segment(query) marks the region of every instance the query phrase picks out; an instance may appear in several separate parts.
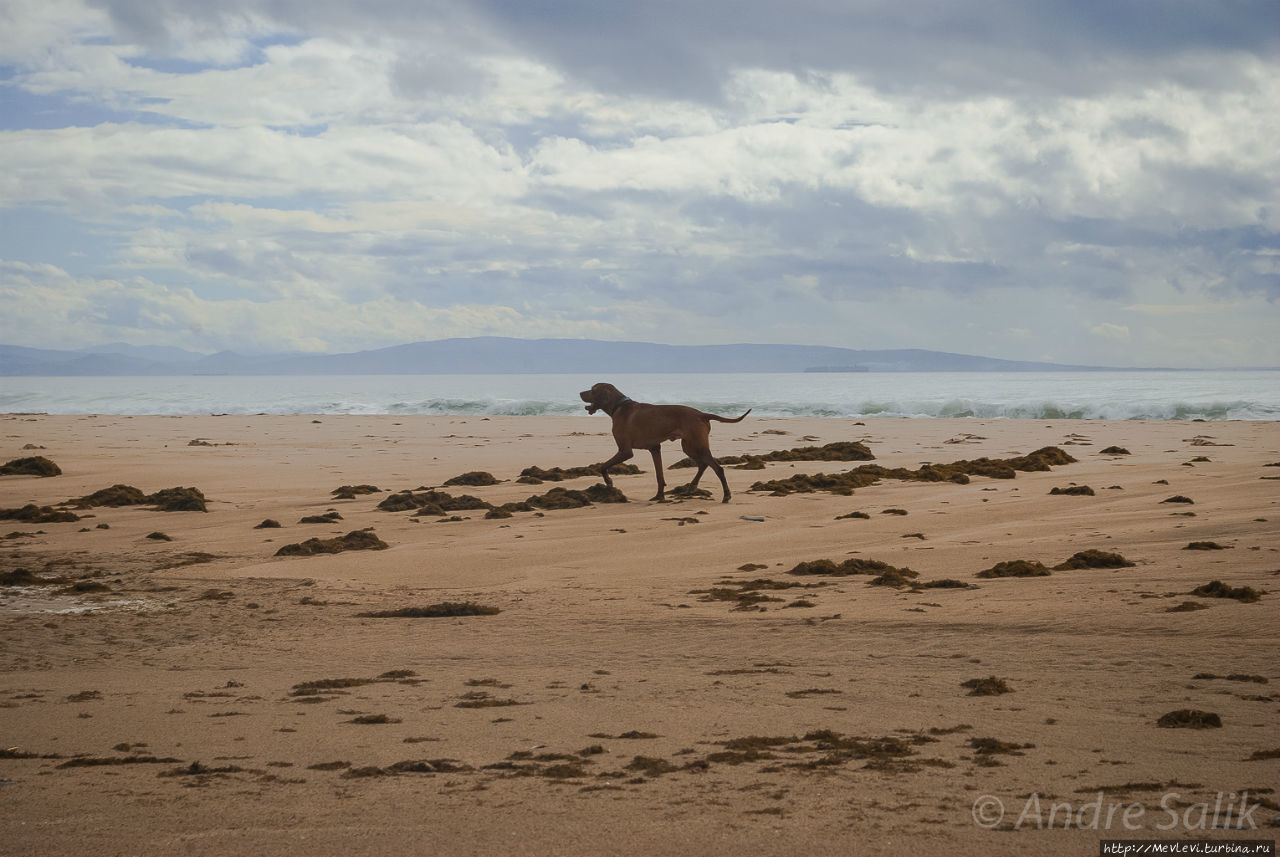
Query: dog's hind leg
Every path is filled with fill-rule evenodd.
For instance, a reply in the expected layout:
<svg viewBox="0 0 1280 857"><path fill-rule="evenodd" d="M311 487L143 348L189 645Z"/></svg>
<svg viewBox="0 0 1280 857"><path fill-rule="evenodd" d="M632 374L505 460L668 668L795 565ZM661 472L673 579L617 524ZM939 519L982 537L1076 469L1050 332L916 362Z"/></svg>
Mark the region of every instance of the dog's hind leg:
<svg viewBox="0 0 1280 857"><path fill-rule="evenodd" d="M709 467L715 472L722 486L723 492L723 503L729 502L731 494L723 468L708 451L702 453L695 457L698 469L693 479L689 484L690 489L696 488L700 479L705 471Z"/></svg>
<svg viewBox="0 0 1280 857"><path fill-rule="evenodd" d="M718 477L723 489L723 494L722 503L729 503L731 494L723 467L708 453L710 460L710 465Z"/></svg>
<svg viewBox="0 0 1280 857"><path fill-rule="evenodd" d="M708 448L695 449L691 444L683 443L684 452L697 464L697 472L687 487L695 489L706 469L710 467L720 480L724 493L722 502L728 502L731 494L723 468L716 460Z"/></svg>

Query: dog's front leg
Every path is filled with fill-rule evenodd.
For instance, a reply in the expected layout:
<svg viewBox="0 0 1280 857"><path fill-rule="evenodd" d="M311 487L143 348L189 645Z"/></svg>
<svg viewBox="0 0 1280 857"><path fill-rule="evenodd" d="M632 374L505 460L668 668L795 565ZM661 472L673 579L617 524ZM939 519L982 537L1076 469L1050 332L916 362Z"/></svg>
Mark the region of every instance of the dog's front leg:
<svg viewBox="0 0 1280 857"><path fill-rule="evenodd" d="M611 467L617 464L624 462L633 456L633 452L630 448L624 449L620 448L614 456L600 465L600 472L603 480L606 486L612 487L613 483L608 472Z"/></svg>
<svg viewBox="0 0 1280 857"><path fill-rule="evenodd" d="M661 457L661 450L660 445L655 445L649 449L653 459L657 484L657 494L650 500L654 502L666 502L664 493L665 487L665 482Z"/></svg>

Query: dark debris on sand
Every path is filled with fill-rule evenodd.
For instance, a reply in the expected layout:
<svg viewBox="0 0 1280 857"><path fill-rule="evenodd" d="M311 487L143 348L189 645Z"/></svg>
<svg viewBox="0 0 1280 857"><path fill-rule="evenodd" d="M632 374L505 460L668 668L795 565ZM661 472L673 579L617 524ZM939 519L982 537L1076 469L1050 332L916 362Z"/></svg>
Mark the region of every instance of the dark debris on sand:
<svg viewBox="0 0 1280 857"><path fill-rule="evenodd" d="M1073 463L1077 460L1057 447L1044 447L1028 455L1002 459L981 458L974 460L963 460L945 464L926 464L915 470L904 468L886 468L879 465L864 465L843 473L833 474L801 474L785 479L754 483L749 490L770 492L774 496L822 491L845 495L852 494L856 488L868 487L883 479L935 482L951 481L960 484L968 484L971 476L983 476L991 478L1013 479L1018 471L1029 472L1047 471L1056 466Z"/></svg>
<svg viewBox="0 0 1280 857"><path fill-rule="evenodd" d="M1048 493L1051 495L1082 496L1095 496L1095 491L1089 485L1072 485L1065 488L1055 487Z"/></svg>
<svg viewBox="0 0 1280 857"><path fill-rule="evenodd" d="M1021 559L1000 562L993 566L977 573L977 577L986 579L1010 577L1037 577L1051 575L1051 570L1038 561Z"/></svg>
<svg viewBox="0 0 1280 857"><path fill-rule="evenodd" d="M343 519L342 515L334 510L320 515L303 516L298 523L303 524L327 524L334 523Z"/></svg>
<svg viewBox="0 0 1280 857"><path fill-rule="evenodd" d="M970 690L969 696L993 696L1013 692L1006 681L993 675L986 678L976 678L967 680L961 683L961 686Z"/></svg>
<svg viewBox="0 0 1280 857"><path fill-rule="evenodd" d="M524 500L496 506L472 495L455 495L439 490L404 491L393 493L378 504L377 509L393 512L410 511L416 516L429 515L443 516L460 511L484 511L487 519L510 518L513 513L580 508L603 503L628 503L628 499L618 488L598 483L584 490L572 489L556 486L543 494L530 496ZM522 479L516 481L536 483L542 481Z"/></svg>
<svg viewBox="0 0 1280 857"><path fill-rule="evenodd" d="M320 554L333 554L349 550L381 550L390 547L376 535L371 527L360 530L353 531L343 536L330 539L311 538L303 542L283 546L276 551L275 556L308 556Z"/></svg>
<svg viewBox="0 0 1280 857"><path fill-rule="evenodd" d="M556 487L541 495L532 496L523 501L529 506L540 509L561 509L578 508L599 503L624 503L628 501L624 494L617 488L598 483L583 491Z"/></svg>
<svg viewBox="0 0 1280 857"><path fill-rule="evenodd" d="M1189 728L1194 729L1221 728L1222 724L1220 716L1215 713L1192 709L1180 709L1163 714L1157 721L1156 725L1161 728Z"/></svg>
<svg viewBox="0 0 1280 857"><path fill-rule="evenodd" d="M194 511L207 512L206 499L200 489L184 487L177 487L161 490L147 497L146 501L153 504L156 511L174 512L179 511Z"/></svg>
<svg viewBox="0 0 1280 857"><path fill-rule="evenodd" d="M72 522L79 521L81 517L72 512L47 506L38 506L34 504L28 504L20 508L8 509L0 509L0 520L14 520L29 523L51 523Z"/></svg>
<svg viewBox="0 0 1280 857"><path fill-rule="evenodd" d="M33 456L13 459L0 466L0 475L33 475L43 477L54 477L62 474L61 468L48 458L41 456Z"/></svg>
<svg viewBox="0 0 1280 857"><path fill-rule="evenodd" d="M1054 570L1068 570L1079 569L1132 567L1137 564L1119 554L1092 549L1088 549L1074 554L1062 563L1054 567Z"/></svg>
<svg viewBox="0 0 1280 857"><path fill-rule="evenodd" d="M1002 755L1023 755L1022 750L1033 749L1036 745L1029 743L1019 744L1015 742L1005 742L991 737L979 738L970 738L970 748L979 756Z"/></svg>
<svg viewBox="0 0 1280 857"><path fill-rule="evenodd" d="M742 581L728 580L720 581L720 585L707 589L692 590L689 594L700 595L699 601L708 602L722 601L735 604L734 610L747 611L760 609L759 605L769 602L780 602L784 599L763 594L764 592L779 591L797 588L810 589L829 585L824 582L809 584L787 581L778 581L762 578Z"/></svg>
<svg viewBox="0 0 1280 857"><path fill-rule="evenodd" d="M418 607L409 607L363 612L355 615L365 618L445 618L473 616L495 615L501 612L498 607L469 602L446 602Z"/></svg>
<svg viewBox="0 0 1280 857"><path fill-rule="evenodd" d="M1223 598L1232 599L1247 603L1253 603L1259 601L1264 592L1246 586L1232 587L1218 580L1215 580L1191 590L1190 594L1202 597Z"/></svg>
<svg viewBox="0 0 1280 857"><path fill-rule="evenodd" d="M151 504L156 511L194 511L207 512L207 500L199 489L192 487L177 487L161 490L151 494L145 494L133 485L117 484L83 497L71 499L62 504L79 508L112 507Z"/></svg>
<svg viewBox="0 0 1280 857"><path fill-rule="evenodd" d="M540 484L544 482L558 482L567 480L592 476L600 477L600 463L588 465L568 468L554 467L547 470L537 466L528 467L522 470L516 481L523 484ZM644 472L634 464L624 463L611 467L611 474L615 476L622 475L636 475Z"/></svg>
<svg viewBox="0 0 1280 857"><path fill-rule="evenodd" d="M1194 541L1185 546L1183 550L1203 551L1224 550L1228 548L1215 542L1211 541Z"/></svg>
<svg viewBox="0 0 1280 857"><path fill-rule="evenodd" d="M723 466L735 466L745 469L763 469L765 463L774 462L815 461L870 461L876 458L866 445L859 441L838 441L819 446L806 446L755 455L731 456L721 457L717 459ZM691 468L696 465L690 458L684 458L671 465L668 469Z"/></svg>
<svg viewBox="0 0 1280 857"><path fill-rule="evenodd" d="M1110 569L1132 567L1137 565L1119 554L1092 549L1077 552L1063 562L1050 569L1039 561L1019 559L1001 562L978 573L977 577L987 579L1010 577L1037 577L1048 576L1053 571L1084 569Z"/></svg>
<svg viewBox="0 0 1280 857"><path fill-rule="evenodd" d="M332 491L331 493L335 499L354 499L359 496L376 493L381 493L382 489L370 484L362 484L360 485L344 485Z"/></svg>
<svg viewBox="0 0 1280 857"><path fill-rule="evenodd" d="M493 506L482 499L469 495L453 495L447 492L433 490L417 491L404 491L393 493L378 504L377 509L390 512L412 511L416 514L433 514L442 515L456 511L487 510Z"/></svg>
<svg viewBox="0 0 1280 857"><path fill-rule="evenodd" d="M849 558L838 564L831 560L827 559L800 562L786 573L793 575L847 576L852 575L882 575L891 571L913 577L917 574L909 569L899 569L885 562L873 559Z"/></svg>
<svg viewBox="0 0 1280 857"><path fill-rule="evenodd" d="M490 473L483 471L470 471L448 479L443 484L447 487L459 486L480 487L499 484L499 480Z"/></svg>
<svg viewBox="0 0 1280 857"><path fill-rule="evenodd" d="M914 578L918 578L918 573L908 568L899 569L895 568L886 571L870 581L868 585L885 586L897 589L908 587L914 588L918 586Z"/></svg>

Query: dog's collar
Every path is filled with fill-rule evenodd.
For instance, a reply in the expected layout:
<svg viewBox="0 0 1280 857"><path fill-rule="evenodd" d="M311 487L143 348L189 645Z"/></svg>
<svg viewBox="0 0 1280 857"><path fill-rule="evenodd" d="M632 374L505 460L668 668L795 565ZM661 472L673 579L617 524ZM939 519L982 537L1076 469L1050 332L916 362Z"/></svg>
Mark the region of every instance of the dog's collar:
<svg viewBox="0 0 1280 857"><path fill-rule="evenodd" d="M635 401L628 396L624 396L619 400L610 408L606 409L601 408L611 417L625 404Z"/></svg>

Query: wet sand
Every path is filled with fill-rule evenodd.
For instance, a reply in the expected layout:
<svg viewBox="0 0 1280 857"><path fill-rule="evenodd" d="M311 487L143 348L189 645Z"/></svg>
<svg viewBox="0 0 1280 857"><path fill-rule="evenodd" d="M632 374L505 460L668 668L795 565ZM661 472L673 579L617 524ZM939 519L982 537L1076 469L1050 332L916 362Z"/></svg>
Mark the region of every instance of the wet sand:
<svg viewBox="0 0 1280 857"><path fill-rule="evenodd" d="M725 505L711 473L701 482L712 496L657 504L648 453L632 459L645 473L614 478L629 501L486 516L486 508L423 514L377 508L396 492L443 491L497 507L559 488L585 492L598 478L520 484L522 469L585 466L613 454L605 417L248 416L127 417L1 415L0 462L39 454L58 464L61 476L0 475L0 510L44 505L83 517L63 522L0 521L0 623L0 854L386 855L1096 854L1098 839L1276 838L1280 779L1279 597L1280 435L1274 423L755 419L713 428L712 451L722 457L861 440L875 461L785 461L726 471L735 496ZM849 494L751 491L754 482L847 471L865 463L917 471L923 464L1018 456L1054 446L1077 461L1007 477L933 482L887 478ZM61 504L120 483L151 493L194 486L207 498L207 511L155 512L152 504L83 508ZM276 557L281 547L370 529L386 549ZM481 606L480 614L381 619L361 614L447 604ZM874 573L790 574L800 562L895 567L883 586ZM1217 728L1161 728L1160 717L1183 710L1218 716ZM979 573L1015 559L1043 565L1040 577L979 577ZM1085 551L1117 555L1127 566L1056 568ZM477 470L494 475L495 485L443 487L448 479ZM1216 580L1235 598L1190 594ZM380 489L336 500L340 485ZM674 486L694 471L670 470Z"/></svg>

